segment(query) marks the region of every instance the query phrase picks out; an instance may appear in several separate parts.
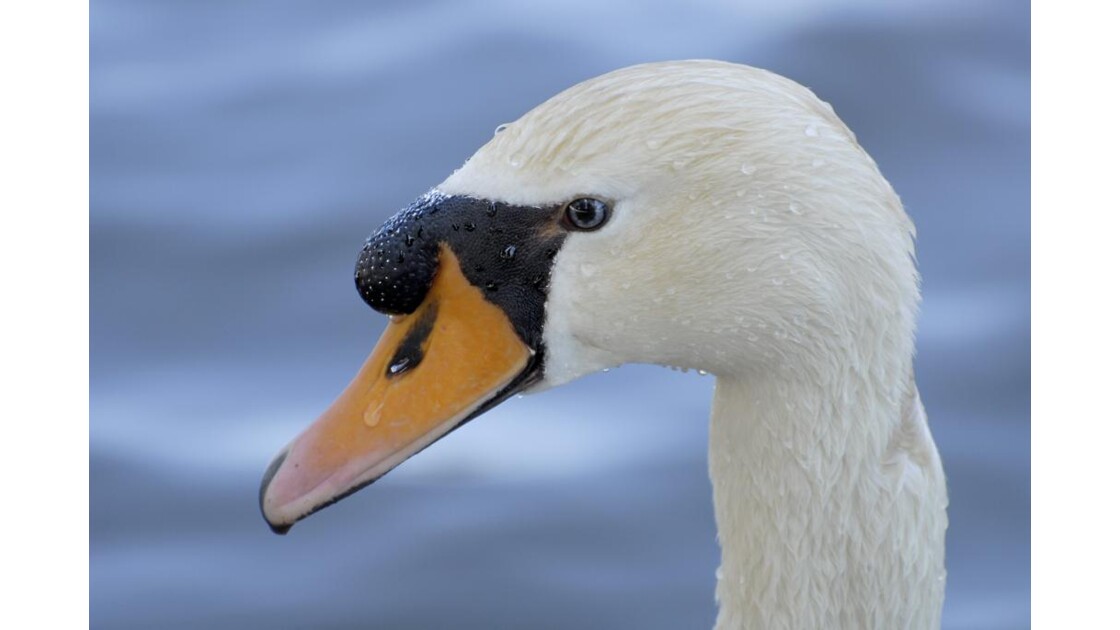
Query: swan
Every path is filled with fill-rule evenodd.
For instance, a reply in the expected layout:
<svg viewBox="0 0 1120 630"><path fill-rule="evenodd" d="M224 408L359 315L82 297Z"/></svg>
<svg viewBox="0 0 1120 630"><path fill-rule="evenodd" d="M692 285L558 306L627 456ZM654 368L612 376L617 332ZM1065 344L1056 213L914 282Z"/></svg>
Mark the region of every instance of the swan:
<svg viewBox="0 0 1120 630"><path fill-rule="evenodd" d="M709 467L721 555L717 576L718 628L937 628L942 608L947 497L941 463L915 383L912 355L919 293L913 246L914 228L891 187L830 106L799 84L763 70L717 61L683 61L632 66L577 84L500 129L461 168L383 225L364 243L354 276L361 298L391 321L355 379L314 424L282 450L266 471L260 493L261 512L275 532L371 483L413 454L517 392L546 389L622 363L649 363L708 372L717 378L710 418Z"/></svg>

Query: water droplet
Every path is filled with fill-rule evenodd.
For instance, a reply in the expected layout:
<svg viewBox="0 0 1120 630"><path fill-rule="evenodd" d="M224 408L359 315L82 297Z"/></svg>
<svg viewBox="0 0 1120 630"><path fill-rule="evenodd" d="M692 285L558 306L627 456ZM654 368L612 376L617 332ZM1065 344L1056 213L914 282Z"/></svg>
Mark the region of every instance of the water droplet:
<svg viewBox="0 0 1120 630"><path fill-rule="evenodd" d="M775 286L780 286L784 284L784 280L780 278L772 278L771 283Z"/></svg>
<svg viewBox="0 0 1120 630"><path fill-rule="evenodd" d="M754 174L758 168L748 163L744 162L739 169L741 173L748 176Z"/></svg>
<svg viewBox="0 0 1120 630"><path fill-rule="evenodd" d="M799 205L795 203L790 203L788 207L789 211L794 214L799 215L801 214L801 210Z"/></svg>
<svg viewBox="0 0 1120 630"><path fill-rule="evenodd" d="M521 155L516 152L509 157L508 161L510 165L514 168L519 168L522 166L523 162Z"/></svg>
<svg viewBox="0 0 1120 630"><path fill-rule="evenodd" d="M496 135L504 131L509 127L509 123L502 123L497 126L494 131L494 135Z"/></svg>
<svg viewBox="0 0 1120 630"><path fill-rule="evenodd" d="M811 137L816 137L819 135L819 131L815 122L806 126L804 131L805 135Z"/></svg>
<svg viewBox="0 0 1120 630"><path fill-rule="evenodd" d="M660 148L662 143L660 139L651 139L646 139L646 146L651 150L656 150Z"/></svg>
<svg viewBox="0 0 1120 630"><path fill-rule="evenodd" d="M502 251L500 255L501 258L507 260L513 259L515 257L517 249L515 245L510 244L505 247Z"/></svg>
<svg viewBox="0 0 1120 630"><path fill-rule="evenodd" d="M365 424L370 427L376 426L381 421L381 413L383 406L383 402L374 407L367 408L363 414L363 419Z"/></svg>

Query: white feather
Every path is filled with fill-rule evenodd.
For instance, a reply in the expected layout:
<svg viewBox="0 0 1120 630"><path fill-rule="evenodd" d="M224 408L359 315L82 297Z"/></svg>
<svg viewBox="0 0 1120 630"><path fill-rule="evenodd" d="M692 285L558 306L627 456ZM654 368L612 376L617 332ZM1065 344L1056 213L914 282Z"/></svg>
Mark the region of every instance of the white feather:
<svg viewBox="0 0 1120 630"><path fill-rule="evenodd" d="M709 460L722 555L717 591L720 628L937 628L946 579L943 564L947 500L942 469L912 377L913 332L919 295L913 257L913 227L892 189L831 108L795 82L758 69L709 60L640 65L601 76L564 91L506 127L438 188L442 191L539 206L593 194L615 204L611 221L598 232L570 234L555 261L547 307L545 386L554 386L594 371L632 361L711 371L718 379L712 414Z"/></svg>

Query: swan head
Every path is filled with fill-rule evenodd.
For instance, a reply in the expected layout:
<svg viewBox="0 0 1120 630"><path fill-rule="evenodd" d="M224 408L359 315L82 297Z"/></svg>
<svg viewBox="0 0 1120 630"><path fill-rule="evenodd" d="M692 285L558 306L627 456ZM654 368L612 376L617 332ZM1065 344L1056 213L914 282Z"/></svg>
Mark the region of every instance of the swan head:
<svg viewBox="0 0 1120 630"><path fill-rule="evenodd" d="M516 392L559 385L586 374L626 363L653 363L743 378L819 378L853 361L870 361L884 352L909 358L918 292L912 257L912 226L893 191L832 109L796 83L761 70L721 62L691 61L641 65L613 72L568 89L501 129L457 171L373 233L359 257L355 278L363 300L394 319L357 378L330 409L272 462L261 487L261 511L276 532L375 480L402 461Z"/></svg>

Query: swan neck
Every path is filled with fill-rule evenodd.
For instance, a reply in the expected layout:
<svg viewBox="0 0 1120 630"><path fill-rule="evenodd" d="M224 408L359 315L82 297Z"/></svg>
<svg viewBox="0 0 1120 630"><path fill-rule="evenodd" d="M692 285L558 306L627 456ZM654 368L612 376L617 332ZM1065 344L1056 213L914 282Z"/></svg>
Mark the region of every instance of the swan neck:
<svg viewBox="0 0 1120 630"><path fill-rule="evenodd" d="M874 380L849 371L813 383L756 377L746 380L722 377L717 380L711 420L709 463L722 559L717 576L718 628L890 627L897 628L935 628L939 622L944 583L943 555L946 499L943 476L908 363L890 366Z"/></svg>

